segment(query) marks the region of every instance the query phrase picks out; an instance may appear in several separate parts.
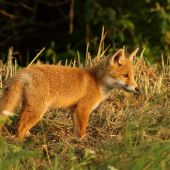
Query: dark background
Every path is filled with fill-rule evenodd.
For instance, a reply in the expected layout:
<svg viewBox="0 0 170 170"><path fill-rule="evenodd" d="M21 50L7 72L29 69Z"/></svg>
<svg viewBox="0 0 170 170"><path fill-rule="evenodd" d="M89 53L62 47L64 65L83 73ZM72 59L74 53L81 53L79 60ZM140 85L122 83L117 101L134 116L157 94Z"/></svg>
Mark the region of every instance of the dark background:
<svg viewBox="0 0 170 170"><path fill-rule="evenodd" d="M169 54L170 40L170 0L143 0L139 1L115 0L5 0L0 0L0 59L6 60L9 47L13 46L14 51L19 53L15 55L15 56L21 66L25 66L36 56L37 52L36 50L41 50L44 46L46 49L40 57L39 59L45 62L50 62L62 60L64 63L66 59L74 59L77 55L77 49L80 53L81 61L84 62L87 42L90 42L89 50L93 58L97 53L99 44L103 25L107 34L105 41L105 49L109 44L113 44L106 53L114 52L113 41L117 49L122 47L124 45L129 49L139 47L141 52L145 46L144 56L152 63L161 61L161 54L163 53L165 57Z"/></svg>

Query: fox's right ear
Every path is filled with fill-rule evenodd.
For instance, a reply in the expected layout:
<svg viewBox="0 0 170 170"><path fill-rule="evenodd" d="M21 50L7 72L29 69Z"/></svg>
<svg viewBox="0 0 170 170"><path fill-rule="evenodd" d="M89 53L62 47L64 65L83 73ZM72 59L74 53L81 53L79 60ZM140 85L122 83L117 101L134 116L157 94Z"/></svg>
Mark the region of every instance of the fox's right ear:
<svg viewBox="0 0 170 170"><path fill-rule="evenodd" d="M130 61L133 62L133 58L136 54L138 52L139 48L137 48L130 51L127 51L125 54L126 57L129 58Z"/></svg>
<svg viewBox="0 0 170 170"><path fill-rule="evenodd" d="M118 51L111 55L110 62L110 64L118 63L116 64L121 65L125 62L124 51L123 49L119 49Z"/></svg>

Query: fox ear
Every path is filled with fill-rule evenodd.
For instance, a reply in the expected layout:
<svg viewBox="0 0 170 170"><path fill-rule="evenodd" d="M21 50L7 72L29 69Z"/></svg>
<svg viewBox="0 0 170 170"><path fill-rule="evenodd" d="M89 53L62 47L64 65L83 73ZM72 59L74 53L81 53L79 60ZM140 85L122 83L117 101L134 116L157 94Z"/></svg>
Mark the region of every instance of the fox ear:
<svg viewBox="0 0 170 170"><path fill-rule="evenodd" d="M137 48L130 51L127 51L125 54L126 57L132 62L133 62L133 58L136 54L138 52L139 48Z"/></svg>
<svg viewBox="0 0 170 170"><path fill-rule="evenodd" d="M124 51L125 50L121 49L119 50L112 55L110 61L111 64L116 63L119 65L122 65L123 64L125 60L124 55Z"/></svg>

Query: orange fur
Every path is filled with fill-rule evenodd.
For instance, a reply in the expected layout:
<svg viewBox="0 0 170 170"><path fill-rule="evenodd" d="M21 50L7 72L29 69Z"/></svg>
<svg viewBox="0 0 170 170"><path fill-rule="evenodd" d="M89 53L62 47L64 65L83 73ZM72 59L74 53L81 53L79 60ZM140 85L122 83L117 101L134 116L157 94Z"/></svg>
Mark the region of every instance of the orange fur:
<svg viewBox="0 0 170 170"><path fill-rule="evenodd" d="M110 55L95 65L94 66L80 69L81 68L74 68L57 65L45 65L33 66L29 68L25 68L20 71L14 76L6 90L4 92L0 102L0 113L4 119L7 119L9 115L13 112L18 103L19 99L23 100L22 101L22 108L20 116L17 125L17 131L18 137L21 141L25 135L29 133L29 129L36 124L43 115L48 108L66 108L70 109L72 116L73 123L75 127L75 132L77 136L81 137L85 134L89 116L91 112L104 98L108 96L109 92L114 88L122 89L126 91L131 92L139 89L134 79L133 66L131 62L133 57L137 53L138 49L128 53L124 53L123 49L121 49L116 52Z"/></svg>

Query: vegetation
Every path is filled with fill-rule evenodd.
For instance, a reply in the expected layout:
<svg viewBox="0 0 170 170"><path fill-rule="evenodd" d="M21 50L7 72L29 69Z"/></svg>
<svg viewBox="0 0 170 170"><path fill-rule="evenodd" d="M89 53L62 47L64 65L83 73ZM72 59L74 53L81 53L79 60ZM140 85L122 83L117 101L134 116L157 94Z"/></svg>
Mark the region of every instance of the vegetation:
<svg viewBox="0 0 170 170"><path fill-rule="evenodd" d="M31 131L32 135L19 144L15 136L15 126L18 116L17 114L12 119L2 130L0 141L0 169L4 170L7 169L34 169L38 170L43 169L52 169L61 170L74 169L83 170L88 169L105 170L113 170L117 169L122 170L168 170L170 166L170 156L169 152L170 146L170 129L169 125L170 117L170 104L169 100L170 94L170 56L165 62L162 55L162 68L160 69L155 65L151 65L145 57L144 50L134 61L136 75L135 78L141 89L141 94L130 94L123 91L114 90L108 98L100 104L98 108L94 110L91 114L87 130L87 135L80 140L75 137L70 115L67 110L60 109L50 110L45 114L44 118L33 127ZM7 63L3 64L1 60L1 75L3 80L2 87L4 87L10 77L15 73L17 66L12 64L12 52L10 48ZM87 49L86 65L95 64L96 61L103 57L103 51L104 41L101 41L99 48L97 57L93 61ZM74 67L82 65L75 60L69 64ZM20 111L20 107L16 108L17 113ZM104 32L101 39L104 40Z"/></svg>
<svg viewBox="0 0 170 170"><path fill-rule="evenodd" d="M65 0L61 1L57 0L7 0L9 1L0 0L0 22L1 26L0 31L0 57L4 58L4 62L7 59L8 47L13 46L16 53L15 55L22 66L27 66L35 55L36 51L46 47L46 51L40 58L43 62L47 61L51 63L62 60L64 65L65 59L71 60L77 57L77 51L78 49L81 57L81 62L85 62L85 48L87 43L91 44L89 50L91 53L93 58L98 48L98 44L100 40L100 35L103 24L108 32L105 44L105 48L114 41L114 45L109 49L108 53L114 52L114 47L119 48L125 45L130 49L137 47L141 49L145 48L145 56L151 63L156 62L162 62L160 57L162 52L166 58L169 54L170 44L170 0L155 0L135 1L133 2L125 0L114 1L104 0L87 0L82 2L82 0Z"/></svg>

